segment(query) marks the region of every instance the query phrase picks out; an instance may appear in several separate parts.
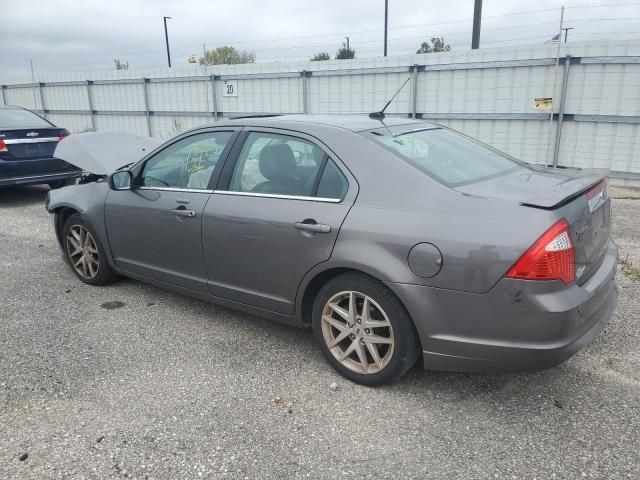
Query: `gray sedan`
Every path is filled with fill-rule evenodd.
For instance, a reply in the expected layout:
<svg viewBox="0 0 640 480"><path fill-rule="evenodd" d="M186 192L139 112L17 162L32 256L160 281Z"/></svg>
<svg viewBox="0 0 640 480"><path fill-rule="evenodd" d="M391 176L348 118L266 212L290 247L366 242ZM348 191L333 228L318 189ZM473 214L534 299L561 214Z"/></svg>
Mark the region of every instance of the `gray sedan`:
<svg viewBox="0 0 640 480"><path fill-rule="evenodd" d="M48 193L47 209L55 215L55 230L66 259L81 282L103 286L125 276L295 326L312 326L323 355L338 372L355 382L377 386L397 379L421 359L427 369L465 371L533 370L547 368L567 359L604 329L618 301L614 279L618 252L609 237L611 215L607 171L558 169L529 165L442 126L411 119L299 115L231 120L188 131L157 147L152 139L120 137L100 139L101 134L72 135L59 145L56 156L91 172L79 184Z"/></svg>

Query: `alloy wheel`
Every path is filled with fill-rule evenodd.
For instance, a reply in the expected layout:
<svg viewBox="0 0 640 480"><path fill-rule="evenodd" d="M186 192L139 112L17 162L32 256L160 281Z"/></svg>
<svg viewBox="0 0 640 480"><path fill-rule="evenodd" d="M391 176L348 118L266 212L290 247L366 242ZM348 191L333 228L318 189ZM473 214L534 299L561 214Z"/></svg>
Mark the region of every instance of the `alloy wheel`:
<svg viewBox="0 0 640 480"><path fill-rule="evenodd" d="M82 277L86 279L94 279L98 273L99 265L99 253L94 239L91 234L84 226L75 224L69 228L66 239L68 256L72 266L77 273Z"/></svg>
<svg viewBox="0 0 640 480"><path fill-rule="evenodd" d="M322 331L324 340L331 353L342 365L351 370L363 374L374 374L384 369L392 358L395 344L393 328L385 312L371 297L356 291L343 291L330 298L323 309L322 314Z"/></svg>

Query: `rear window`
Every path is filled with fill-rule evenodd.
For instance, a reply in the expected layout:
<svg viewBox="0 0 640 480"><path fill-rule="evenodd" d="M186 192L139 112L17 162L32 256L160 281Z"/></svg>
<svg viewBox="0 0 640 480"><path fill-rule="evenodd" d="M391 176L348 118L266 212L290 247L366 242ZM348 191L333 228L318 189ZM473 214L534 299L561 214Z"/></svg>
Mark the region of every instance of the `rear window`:
<svg viewBox="0 0 640 480"><path fill-rule="evenodd" d="M51 124L37 115L29 111L20 109L0 109L0 129L27 128L52 128Z"/></svg>
<svg viewBox="0 0 640 480"><path fill-rule="evenodd" d="M460 134L441 128L432 128L393 135L384 130L378 130L370 133L374 140L408 161L443 184L453 187L482 180L508 172L518 168L524 168L522 164L510 157L478 142L472 140Z"/></svg>

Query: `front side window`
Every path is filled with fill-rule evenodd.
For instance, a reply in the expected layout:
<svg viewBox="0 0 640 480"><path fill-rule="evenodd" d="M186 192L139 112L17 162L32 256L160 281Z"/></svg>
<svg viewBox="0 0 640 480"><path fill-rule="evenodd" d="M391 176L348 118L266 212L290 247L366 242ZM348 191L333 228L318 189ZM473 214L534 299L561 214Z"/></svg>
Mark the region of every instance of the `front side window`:
<svg viewBox="0 0 640 480"><path fill-rule="evenodd" d="M230 185L230 191L309 197L313 196L316 188L316 180L325 163L326 155L322 149L313 143L301 138L278 134L255 132L251 132L248 136L237 161Z"/></svg>
<svg viewBox="0 0 640 480"><path fill-rule="evenodd" d="M232 132L209 132L188 137L179 141L160 152L146 162L142 171L141 186L152 187L194 189L208 189L210 179L224 149L233 134Z"/></svg>
<svg viewBox="0 0 640 480"><path fill-rule="evenodd" d="M454 132L440 128L432 128L391 135L386 131L376 131L368 133L374 140L382 144L400 157L405 159L442 183L452 187L474 182L505 173L518 168L525 168L518 162L508 156Z"/></svg>

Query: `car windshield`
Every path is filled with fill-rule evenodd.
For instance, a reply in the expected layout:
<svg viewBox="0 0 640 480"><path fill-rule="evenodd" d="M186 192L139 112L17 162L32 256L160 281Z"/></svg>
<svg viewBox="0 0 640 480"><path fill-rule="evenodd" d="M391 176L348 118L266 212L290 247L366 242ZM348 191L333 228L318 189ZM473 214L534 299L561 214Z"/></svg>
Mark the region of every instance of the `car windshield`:
<svg viewBox="0 0 640 480"><path fill-rule="evenodd" d="M452 186L457 186L482 180L519 168L525 168L523 164L508 156L478 142L472 140L462 135L443 128L431 128L392 135L387 130L378 130L370 132L373 139L445 185Z"/></svg>
<svg viewBox="0 0 640 480"><path fill-rule="evenodd" d="M10 108L8 109L0 109L0 129L25 128L50 128L53 126L42 118L35 114L27 110Z"/></svg>

